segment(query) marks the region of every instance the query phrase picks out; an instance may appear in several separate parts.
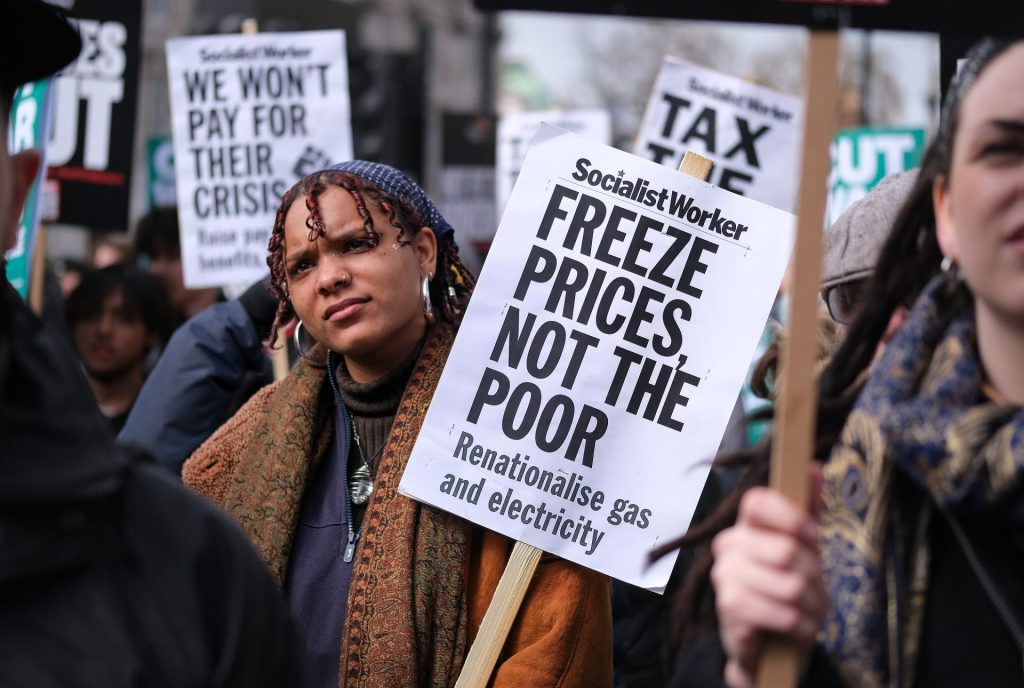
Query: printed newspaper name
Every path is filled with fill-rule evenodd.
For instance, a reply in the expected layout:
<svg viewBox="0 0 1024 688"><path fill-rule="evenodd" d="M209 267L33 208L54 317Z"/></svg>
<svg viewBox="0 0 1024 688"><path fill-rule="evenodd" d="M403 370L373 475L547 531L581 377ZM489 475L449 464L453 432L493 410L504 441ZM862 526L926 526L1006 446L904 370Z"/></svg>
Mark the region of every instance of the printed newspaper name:
<svg viewBox="0 0 1024 688"><path fill-rule="evenodd" d="M763 102L758 96L747 94L736 93L728 88L720 88L703 84L695 77L690 77L689 88L691 92L696 93L740 107L744 107L753 112L763 115L769 115L781 122L788 122L793 118L793 113L779 108L776 104ZM672 109L672 116L674 116L674 110L684 104L689 108L689 103L682 99L666 95L664 99Z"/></svg>
<svg viewBox="0 0 1024 688"><path fill-rule="evenodd" d="M227 48L216 50L201 48L199 52L200 59L203 63L212 62L237 61L248 61L262 58L267 59L307 59L312 53L311 48L293 46L261 45L263 46Z"/></svg>
<svg viewBox="0 0 1024 688"><path fill-rule="evenodd" d="M572 178L579 181L672 215L684 221L737 241L750 227L725 217L720 208L709 210L696 206L694 198L673 190L651 188L648 180L643 178L625 179L625 172L607 173L592 167L591 161L585 158L579 158L576 163L576 171L571 174Z"/></svg>

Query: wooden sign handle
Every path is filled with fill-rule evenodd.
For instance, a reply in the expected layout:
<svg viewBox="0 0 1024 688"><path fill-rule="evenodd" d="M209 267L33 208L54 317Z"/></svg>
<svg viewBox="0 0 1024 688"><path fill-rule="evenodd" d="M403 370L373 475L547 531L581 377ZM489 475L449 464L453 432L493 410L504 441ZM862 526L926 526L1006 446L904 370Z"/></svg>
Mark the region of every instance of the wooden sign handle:
<svg viewBox="0 0 1024 688"><path fill-rule="evenodd" d="M29 282L27 294L30 308L38 317L42 317L46 263L46 253L47 231L45 225L39 224L34 243L34 250L30 258L30 267Z"/></svg>
<svg viewBox="0 0 1024 688"><path fill-rule="evenodd" d="M807 506L817 400L815 377L818 318L817 296L820 279L822 225L825 217L826 193L825 181L829 174L829 147L833 133L833 117L837 88L837 62L838 34L833 31L811 31L808 58L807 85L796 241L793 262L793 277L790 289L790 310L781 360L781 395L778 401L771 458L770 485L805 510ZM757 688L792 688L798 681L798 653L796 645L772 636L766 643L760 659L757 678Z"/></svg>
<svg viewBox="0 0 1024 688"><path fill-rule="evenodd" d="M517 541L483 619L478 633L454 688L483 688L487 685L498 657L517 614L543 552L539 548Z"/></svg>

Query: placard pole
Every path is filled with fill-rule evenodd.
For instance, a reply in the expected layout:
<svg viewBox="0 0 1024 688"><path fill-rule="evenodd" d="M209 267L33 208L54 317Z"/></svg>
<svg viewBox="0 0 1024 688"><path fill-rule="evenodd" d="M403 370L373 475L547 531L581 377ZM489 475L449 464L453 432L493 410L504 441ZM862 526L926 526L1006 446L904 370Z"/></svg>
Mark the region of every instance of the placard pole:
<svg viewBox="0 0 1024 688"><path fill-rule="evenodd" d="M28 302L31 309L37 316L41 317L43 307L45 278L47 230L45 225L39 224L34 243L34 250L30 259L31 263L28 291Z"/></svg>
<svg viewBox="0 0 1024 688"><path fill-rule="evenodd" d="M455 688L485 688L490 678L495 664L520 607L543 551L536 547L517 541L480 626L478 633L469 651L464 666L456 683Z"/></svg>
<svg viewBox="0 0 1024 688"><path fill-rule="evenodd" d="M807 64L807 91L798 201L798 217L792 281L790 287L790 310L781 359L781 395L778 401L771 458L770 485L804 510L808 505L809 476L817 401L816 379L818 310L817 297L820 280L821 240L826 204L826 180L829 174L829 146L833 133L837 78L838 33L834 31L811 31ZM795 644L778 637L770 637L762 652L757 675L757 688L791 688L797 684L799 653Z"/></svg>

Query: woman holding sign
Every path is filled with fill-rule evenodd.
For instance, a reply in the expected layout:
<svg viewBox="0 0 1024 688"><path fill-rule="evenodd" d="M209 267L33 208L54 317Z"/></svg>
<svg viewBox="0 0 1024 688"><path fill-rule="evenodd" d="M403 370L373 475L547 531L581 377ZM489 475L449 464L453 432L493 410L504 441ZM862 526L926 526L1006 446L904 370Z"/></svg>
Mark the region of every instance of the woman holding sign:
<svg viewBox="0 0 1024 688"><path fill-rule="evenodd" d="M194 454L182 472L186 483L209 496L237 519L283 586L305 641L310 686L352 686L453 686L512 547L508 539L397 494L397 488L475 281L459 258L452 229L423 191L404 174L384 165L355 160L305 178L283 196L270 242L271 289L280 301L279 317L291 307L301 320L301 327L318 342L283 381L260 392ZM552 557L542 561L492 680L499 686L599 686L611 684L610 609L608 578Z"/></svg>
<svg viewBox="0 0 1024 688"><path fill-rule="evenodd" d="M918 181L886 245L857 320L822 378L817 445L830 453L811 517L771 490L757 487L742 495L736 524L714 538L712 572L728 685L752 686L764 633L781 633L803 646L807 685L831 685L836 669L848 686L1020 685L1024 626L1024 411L1024 125L1024 43L986 42L973 50L946 105L940 130L924 161ZM907 296L920 293L907 321L868 374L874 354L892 315Z"/></svg>

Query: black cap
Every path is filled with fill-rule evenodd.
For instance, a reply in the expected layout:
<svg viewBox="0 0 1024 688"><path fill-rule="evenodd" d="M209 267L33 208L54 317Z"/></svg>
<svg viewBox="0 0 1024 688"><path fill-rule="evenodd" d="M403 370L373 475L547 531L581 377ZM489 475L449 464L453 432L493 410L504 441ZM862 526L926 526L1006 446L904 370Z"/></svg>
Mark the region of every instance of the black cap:
<svg viewBox="0 0 1024 688"><path fill-rule="evenodd" d="M9 94L19 85L40 79L59 71L77 58L83 46L77 29L68 22L62 10L39 0L4 0L4 16L0 29L0 86Z"/></svg>

